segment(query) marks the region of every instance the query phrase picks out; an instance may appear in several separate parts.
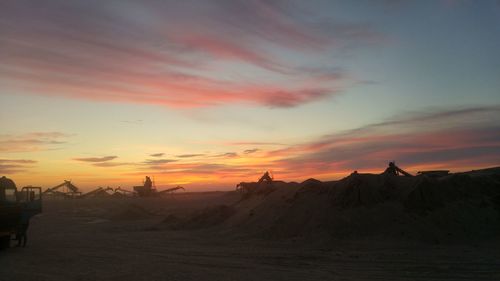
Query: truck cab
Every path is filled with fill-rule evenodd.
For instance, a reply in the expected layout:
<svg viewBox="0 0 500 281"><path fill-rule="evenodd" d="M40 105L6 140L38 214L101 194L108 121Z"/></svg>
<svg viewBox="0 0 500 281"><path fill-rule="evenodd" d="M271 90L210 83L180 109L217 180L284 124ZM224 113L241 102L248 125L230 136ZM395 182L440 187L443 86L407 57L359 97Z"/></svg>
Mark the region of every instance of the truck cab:
<svg viewBox="0 0 500 281"><path fill-rule="evenodd" d="M16 233L23 219L28 220L35 215L42 212L42 205L41 188L29 186L25 187L18 191L14 181L4 176L0 178L0 249L7 248L10 244L11 236Z"/></svg>

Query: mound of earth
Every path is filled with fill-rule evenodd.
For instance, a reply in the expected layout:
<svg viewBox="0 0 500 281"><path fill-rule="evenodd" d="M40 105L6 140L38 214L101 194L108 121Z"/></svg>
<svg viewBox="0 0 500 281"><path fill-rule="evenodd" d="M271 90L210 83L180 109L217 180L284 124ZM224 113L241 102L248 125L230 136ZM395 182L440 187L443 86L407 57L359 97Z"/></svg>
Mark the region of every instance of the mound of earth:
<svg viewBox="0 0 500 281"><path fill-rule="evenodd" d="M411 177L354 173L343 179L333 182L323 182L313 179L309 179L301 183L274 182L270 184L250 183L248 190L242 190L241 200L231 206L220 206L203 210L175 224L180 228L199 228L216 226L232 231L274 238L302 237L306 238L329 239L376 237L383 239L407 239L439 243L485 239L498 239L500 232L500 167L449 175L441 177L430 177L423 175Z"/></svg>
<svg viewBox="0 0 500 281"><path fill-rule="evenodd" d="M114 220L140 220L152 218L156 216L157 215L153 213L140 206L136 205L126 205L122 208L121 208L113 215L110 217Z"/></svg>
<svg viewBox="0 0 500 281"><path fill-rule="evenodd" d="M197 229L210 227L219 225L233 215L236 211L234 207L225 205L218 205L205 208L183 218L177 216L172 214L168 215L162 222L159 228L176 229Z"/></svg>

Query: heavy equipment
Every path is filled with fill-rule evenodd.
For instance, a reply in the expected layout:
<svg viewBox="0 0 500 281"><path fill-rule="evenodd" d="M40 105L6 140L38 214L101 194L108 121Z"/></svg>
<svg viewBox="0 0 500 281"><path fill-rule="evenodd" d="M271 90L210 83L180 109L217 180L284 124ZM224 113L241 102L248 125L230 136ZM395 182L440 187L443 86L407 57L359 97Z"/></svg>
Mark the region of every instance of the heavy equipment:
<svg viewBox="0 0 500 281"><path fill-rule="evenodd" d="M69 181L68 180L64 180L64 182L58 185L51 188L49 188L42 193L45 195L54 196L54 197L75 198L79 198L82 194L76 186Z"/></svg>
<svg viewBox="0 0 500 281"><path fill-rule="evenodd" d="M137 195L141 197L156 197L160 196L164 194L170 193L180 189L185 190L183 187L179 186L172 188L160 191L157 190L155 185L154 183L149 176L146 176L144 182L142 186L134 186L133 188Z"/></svg>
<svg viewBox="0 0 500 281"><path fill-rule="evenodd" d="M114 190L110 187L105 188L101 187L98 187L98 188L86 193L81 195L81 198L92 197L99 197L108 196L112 194L107 192L109 191L114 192Z"/></svg>
<svg viewBox="0 0 500 281"><path fill-rule="evenodd" d="M258 182L259 183L265 182L267 183L271 183L273 182L273 178L270 174L269 171L266 171L261 177Z"/></svg>
<svg viewBox="0 0 500 281"><path fill-rule="evenodd" d="M0 249L8 248L10 245L11 236L18 233L18 232L23 226L27 227L30 218L42 212L42 198L41 187L27 186L18 191L14 181L4 176L0 178Z"/></svg>
<svg viewBox="0 0 500 281"><path fill-rule="evenodd" d="M451 174L449 170L432 170L430 171L418 171L417 175L422 175L430 177L434 177L438 178L439 177L443 177Z"/></svg>
<svg viewBox="0 0 500 281"><path fill-rule="evenodd" d="M120 187L116 188L115 187L114 194L112 195L123 196L129 196L131 197L136 195L136 193L132 191L127 190Z"/></svg>
<svg viewBox="0 0 500 281"><path fill-rule="evenodd" d="M393 162L389 162L388 166L384 172L381 174L390 175L395 175L397 176L402 175L407 177L411 177L414 176L395 165L395 161L391 161Z"/></svg>
<svg viewBox="0 0 500 281"><path fill-rule="evenodd" d="M156 192L160 195L171 193L175 192L173 191L182 190L180 189L184 190L186 189L181 186L178 186L164 190Z"/></svg>
<svg viewBox="0 0 500 281"><path fill-rule="evenodd" d="M141 197L145 197L152 196L156 193L156 188L151 180L149 176L146 176L142 186L134 186L133 188L136 193Z"/></svg>
<svg viewBox="0 0 500 281"><path fill-rule="evenodd" d="M236 185L236 191L242 192L243 193L247 193L257 189L262 186L265 187L270 187L274 181L274 178L272 174L268 171L267 171L259 178L258 182L240 182L240 183Z"/></svg>

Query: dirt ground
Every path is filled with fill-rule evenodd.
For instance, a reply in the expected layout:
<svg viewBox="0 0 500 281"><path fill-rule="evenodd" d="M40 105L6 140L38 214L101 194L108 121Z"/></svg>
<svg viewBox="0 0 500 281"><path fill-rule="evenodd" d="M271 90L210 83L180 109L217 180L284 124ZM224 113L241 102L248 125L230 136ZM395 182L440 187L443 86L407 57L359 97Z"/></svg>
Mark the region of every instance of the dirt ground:
<svg viewBox="0 0 500 281"><path fill-rule="evenodd" d="M198 209L214 205L234 203L238 199L235 194L215 193L186 193L162 199L118 198L60 200L45 200L43 213L32 219L30 227L28 244L26 248L13 247L0 253L0 280L232 280L500 280L500 246L486 243L443 245L436 245L387 241L332 241L326 244L313 241L304 242L299 239L265 239L246 235L230 229L208 228L189 230L174 230L157 227L170 214L182 215Z"/></svg>

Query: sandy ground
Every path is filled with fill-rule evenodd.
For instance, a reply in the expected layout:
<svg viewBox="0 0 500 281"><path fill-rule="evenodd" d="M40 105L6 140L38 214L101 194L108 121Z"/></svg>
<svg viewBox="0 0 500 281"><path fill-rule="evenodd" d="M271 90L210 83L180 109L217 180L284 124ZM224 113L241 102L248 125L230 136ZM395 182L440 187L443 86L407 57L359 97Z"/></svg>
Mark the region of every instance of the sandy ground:
<svg viewBox="0 0 500 281"><path fill-rule="evenodd" d="M184 214L192 210L218 204L230 204L236 200L235 196L221 193L180 194L162 199L110 199L44 200L44 213L34 218L30 226L28 246L24 248L12 248L0 253L0 280L236 280L500 280L500 246L487 244L465 245L432 245L415 243L410 245L388 241L352 241L332 242L327 244L307 243L293 239L273 240L251 237L241 233L215 228L192 230L168 230L155 227L169 214Z"/></svg>

